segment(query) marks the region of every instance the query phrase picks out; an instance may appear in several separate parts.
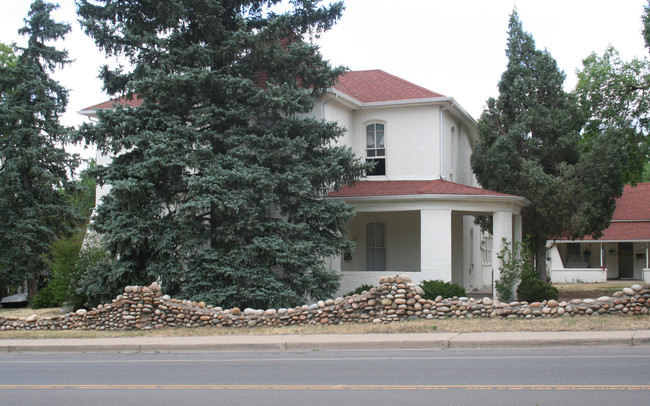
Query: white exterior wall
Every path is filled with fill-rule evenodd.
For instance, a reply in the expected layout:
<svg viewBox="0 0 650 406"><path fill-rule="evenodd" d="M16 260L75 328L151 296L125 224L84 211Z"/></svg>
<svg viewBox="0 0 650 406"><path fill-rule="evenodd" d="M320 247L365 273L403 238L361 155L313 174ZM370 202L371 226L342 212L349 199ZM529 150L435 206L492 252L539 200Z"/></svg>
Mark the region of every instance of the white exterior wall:
<svg viewBox="0 0 650 406"><path fill-rule="evenodd" d="M470 131L475 132L475 129L470 129L466 126L460 125L461 131L459 139L458 162L457 174L453 180L455 182L468 185L474 185L473 180L473 174L470 161L474 146L474 142L470 139L471 135Z"/></svg>
<svg viewBox="0 0 650 406"><path fill-rule="evenodd" d="M352 259L342 261L341 270L345 272L356 271L366 271L366 225L375 222L385 224L386 242L386 270L384 274L410 272L420 272L420 213L416 211L406 211L404 212L369 212L357 213L348 225L348 238L354 242L357 248L351 253Z"/></svg>
<svg viewBox="0 0 650 406"><path fill-rule="evenodd" d="M99 207L102 198L109 193L110 189L110 185L105 185L103 186L97 186L95 193L96 193L95 200L95 208ZM98 166L104 166L110 164L112 161L112 157L105 155L98 151L97 150L96 157L96 162Z"/></svg>
<svg viewBox="0 0 650 406"><path fill-rule="evenodd" d="M422 106L418 107L404 107L385 109L376 109L358 110L354 112L354 119L352 128L348 128L353 141L349 144L359 157L365 158L365 126L373 122L380 122L385 124L386 167L386 176L374 176L370 179L385 180L430 180L439 178L438 145L438 119L437 108L430 106Z"/></svg>
<svg viewBox="0 0 650 406"><path fill-rule="evenodd" d="M349 109L336 102L335 100L329 100L324 103L321 101L317 103L313 111L313 116L320 118L323 118L328 121L333 121L337 122L339 126L345 128L346 130L342 137L338 138L336 141L336 145L345 145L354 148L354 143L359 141L354 139L354 133L350 130L354 128L354 113Z"/></svg>

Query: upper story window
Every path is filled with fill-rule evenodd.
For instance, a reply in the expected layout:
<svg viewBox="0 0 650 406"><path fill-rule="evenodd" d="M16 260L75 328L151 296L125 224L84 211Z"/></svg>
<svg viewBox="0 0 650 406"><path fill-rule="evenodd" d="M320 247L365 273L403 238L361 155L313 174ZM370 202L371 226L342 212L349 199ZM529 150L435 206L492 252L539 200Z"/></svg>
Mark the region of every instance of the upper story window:
<svg viewBox="0 0 650 406"><path fill-rule="evenodd" d="M368 172L366 176L371 176L386 175L386 166L385 162L386 160L385 137L385 125L380 123L373 123L366 126L366 161L375 163L374 169Z"/></svg>

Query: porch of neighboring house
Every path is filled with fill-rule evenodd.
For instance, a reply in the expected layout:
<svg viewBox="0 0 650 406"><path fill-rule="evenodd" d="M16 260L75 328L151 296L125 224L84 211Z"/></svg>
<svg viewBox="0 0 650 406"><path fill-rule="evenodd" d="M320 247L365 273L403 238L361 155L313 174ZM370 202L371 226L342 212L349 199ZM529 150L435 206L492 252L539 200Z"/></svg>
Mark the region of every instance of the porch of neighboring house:
<svg viewBox="0 0 650 406"><path fill-rule="evenodd" d="M549 250L550 259L549 264L551 281L555 283L599 283L611 280L639 280L650 281L650 270L648 253L650 245L650 241L627 241L623 240L595 241L557 241Z"/></svg>
<svg viewBox="0 0 650 406"><path fill-rule="evenodd" d="M487 196L487 191L453 183L465 194L442 194L426 193L426 196L410 194L383 196L346 196L344 200L355 207L356 215L347 225L348 236L356 245L354 250L331 259L330 267L342 273L340 293L348 292L363 284L376 285L380 276L392 274L408 274L416 285L423 280L442 280L457 283L465 288L468 293L479 292L483 295L492 295L493 280L498 279L498 256L504 245L504 241L521 241L521 218L519 211L526 200L515 196L496 194ZM480 227L475 224L475 216L493 216L493 237L480 231ZM432 181L450 183L445 181Z"/></svg>

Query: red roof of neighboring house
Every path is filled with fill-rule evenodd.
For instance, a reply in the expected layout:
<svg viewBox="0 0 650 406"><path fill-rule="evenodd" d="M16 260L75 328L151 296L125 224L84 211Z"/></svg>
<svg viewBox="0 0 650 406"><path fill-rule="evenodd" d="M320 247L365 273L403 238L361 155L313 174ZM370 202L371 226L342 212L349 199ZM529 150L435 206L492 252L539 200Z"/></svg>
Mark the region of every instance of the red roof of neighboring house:
<svg viewBox="0 0 650 406"><path fill-rule="evenodd" d="M486 196L517 197L516 196L456 183L444 180L418 180L412 181L408 180L398 181L360 181L350 186L345 186L337 191L330 192L328 197L360 197L410 195L428 195L432 194L441 195L461 195Z"/></svg>
<svg viewBox="0 0 650 406"><path fill-rule="evenodd" d="M340 76L339 80L334 86L335 89L363 103L374 102L432 98L443 97L443 95L424 88L380 70L348 71ZM127 100L125 96L111 100L85 108L84 111L89 111L103 109L110 109L116 104L134 107L140 106L142 100L134 96L132 100ZM258 80L264 80L264 74L257 74Z"/></svg>
<svg viewBox="0 0 650 406"><path fill-rule="evenodd" d="M335 85L335 89L358 100L363 103L430 98L444 97L444 95L431 91L400 78L380 70L364 70L362 71L353 71L343 74Z"/></svg>
<svg viewBox="0 0 650 406"><path fill-rule="evenodd" d="M603 231L603 236L598 239L598 241L613 241L650 240L650 221L645 221L641 222L612 222L608 228ZM588 238L584 238L584 240L594 240L589 236Z"/></svg>
<svg viewBox="0 0 650 406"><path fill-rule="evenodd" d="M640 183L635 186L625 185L622 196L616 201L616 208L612 220L645 220L650 221L650 183Z"/></svg>
<svg viewBox="0 0 650 406"><path fill-rule="evenodd" d="M617 200L614 214L609 227L603 231L603 236L598 239L598 241L615 241L650 240L650 183L640 183L635 186L625 185L622 196ZM590 236L585 236L582 240L595 240Z"/></svg>

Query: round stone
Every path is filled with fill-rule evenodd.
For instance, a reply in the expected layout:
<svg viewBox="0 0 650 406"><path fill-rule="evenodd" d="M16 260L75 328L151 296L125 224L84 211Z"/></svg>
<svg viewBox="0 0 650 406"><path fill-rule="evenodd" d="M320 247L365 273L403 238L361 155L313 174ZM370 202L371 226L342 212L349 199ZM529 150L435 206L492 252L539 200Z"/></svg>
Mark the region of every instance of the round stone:
<svg viewBox="0 0 650 406"><path fill-rule="evenodd" d="M632 289L637 292L641 291L644 288L640 285L638 284L634 284L631 286L631 290Z"/></svg>
<svg viewBox="0 0 650 406"><path fill-rule="evenodd" d="M410 276L406 274L399 275L399 278L402 279L403 282L407 283L412 282L412 280Z"/></svg>
<svg viewBox="0 0 650 406"><path fill-rule="evenodd" d="M552 299L547 302L547 306L550 308L553 308L558 306L558 302L555 300Z"/></svg>
<svg viewBox="0 0 650 406"><path fill-rule="evenodd" d="M244 316L250 316L258 314L256 313L258 312L254 309L250 308L245 308L244 311Z"/></svg>
<svg viewBox="0 0 650 406"><path fill-rule="evenodd" d="M487 305L488 306L493 304L493 303L492 299L488 298L489 297L484 297L482 300L483 305Z"/></svg>
<svg viewBox="0 0 650 406"><path fill-rule="evenodd" d="M631 296L635 295L636 291L631 288L624 288L623 291L623 293L629 296Z"/></svg>

